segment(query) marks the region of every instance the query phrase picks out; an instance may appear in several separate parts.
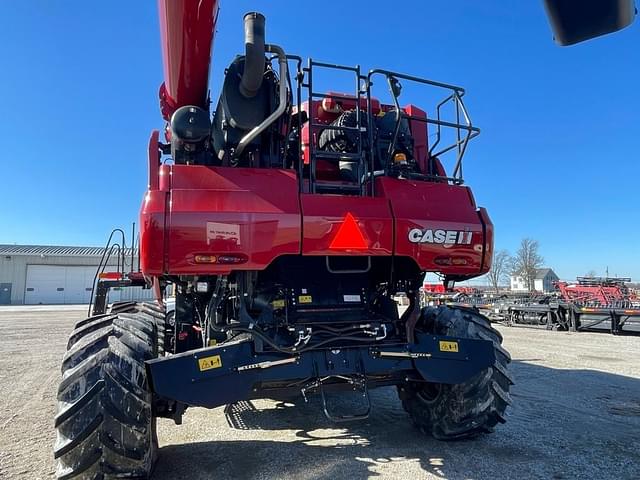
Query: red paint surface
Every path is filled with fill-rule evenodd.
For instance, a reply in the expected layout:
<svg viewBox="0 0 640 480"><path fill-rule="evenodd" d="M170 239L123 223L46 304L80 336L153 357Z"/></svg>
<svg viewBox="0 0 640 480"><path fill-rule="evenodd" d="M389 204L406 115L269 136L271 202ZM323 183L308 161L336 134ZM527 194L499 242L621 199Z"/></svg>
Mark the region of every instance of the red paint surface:
<svg viewBox="0 0 640 480"><path fill-rule="evenodd" d="M289 170L186 166L172 166L168 243L168 272L189 274L225 272L231 269L252 270L264 269L279 255L300 253L300 242L301 234L297 184L295 172ZM217 255L221 254L247 255L247 262L237 265L196 264L195 255Z"/></svg>
<svg viewBox="0 0 640 480"><path fill-rule="evenodd" d="M566 301L593 306L605 306L614 304L631 298L628 289L623 285L590 285L570 284L566 282L557 282L556 284L562 296Z"/></svg>
<svg viewBox="0 0 640 480"><path fill-rule="evenodd" d="M159 140L159 130L153 130L150 136L148 147L148 190L157 190L159 187L159 171L160 163Z"/></svg>
<svg viewBox="0 0 640 480"><path fill-rule="evenodd" d="M360 197L332 195L302 194L300 198L303 216L303 229L302 252L307 255L343 255L347 253L354 255L390 255L393 250L393 221L388 201L383 198ZM354 248L332 249L331 245L343 224L347 214L351 214L366 243L366 249L359 244Z"/></svg>
<svg viewBox="0 0 640 480"><path fill-rule="evenodd" d="M449 275L472 276L486 272L490 266L493 247L493 228L485 210L477 208L467 187L431 182L421 182L388 178L377 178L376 198L332 195L298 194L296 172L288 170L166 165L159 168L160 185L167 189L147 192L141 214L141 263L145 274L187 274L224 273L232 269L263 270L278 256L288 254L321 255L398 255L412 257L423 271L438 271ZM452 230L472 233L471 244L414 243L409 241L409 233L413 228ZM248 261L240 265L229 266L195 263L195 255L245 254ZM437 264L436 260L441 263L450 258L451 264ZM462 258L467 265L455 265Z"/></svg>
<svg viewBox="0 0 640 480"><path fill-rule="evenodd" d="M161 108L164 119L169 120L174 110L185 105L194 105L206 108L206 103L211 52L218 12L218 0L158 0L158 6L163 56L164 82L160 90Z"/></svg>
<svg viewBox="0 0 640 480"><path fill-rule="evenodd" d="M427 165L427 161L429 157L427 135L427 124L419 120L409 120L409 125L414 142L414 149L413 154L421 173L428 173ZM403 109L406 114L420 118L427 119L426 112L414 105L406 105Z"/></svg>
<svg viewBox="0 0 640 480"><path fill-rule="evenodd" d="M154 191L148 191L144 197L140 214L140 263L142 272L147 275L161 275L164 271L164 249L165 227L165 205L167 197L167 193L156 190Z"/></svg>
<svg viewBox="0 0 640 480"><path fill-rule="evenodd" d="M491 267L494 250L494 231L493 224L490 219L487 210L483 207L478 207L478 215L481 221L485 226L485 249L484 251L485 255L481 267L480 273L483 274L488 272ZM471 190L467 187L468 192L471 198L475 203Z"/></svg>
<svg viewBox="0 0 640 480"><path fill-rule="evenodd" d="M232 269L263 270L280 255L291 254L318 255L399 255L413 258L423 271L434 271L455 276L475 276L489 270L493 248L493 227L485 210L477 207L468 187L435 182L423 182L381 177L376 180L376 198L333 195L299 194L296 172L291 170L173 165L161 165L158 170L158 190L147 191L141 212L141 267L146 275L175 274L189 275L227 273ZM421 230L436 229L472 233L471 244L416 243L409 241L409 232L416 228ZM195 255L245 255L248 261L239 265L197 264ZM455 264L463 260L465 265Z"/></svg>
<svg viewBox="0 0 640 480"><path fill-rule="evenodd" d="M376 195L389 198L395 219L395 253L413 258L423 271L437 271L453 275L474 275L482 271L483 252L490 249L490 244L486 245L481 222L476 207L465 186L454 186L442 183L421 182L388 178L377 178ZM472 241L470 245L425 243L413 243L409 241L409 233L413 228L464 231L472 231ZM439 266L433 261L439 256L465 258L468 265L457 265Z"/></svg>

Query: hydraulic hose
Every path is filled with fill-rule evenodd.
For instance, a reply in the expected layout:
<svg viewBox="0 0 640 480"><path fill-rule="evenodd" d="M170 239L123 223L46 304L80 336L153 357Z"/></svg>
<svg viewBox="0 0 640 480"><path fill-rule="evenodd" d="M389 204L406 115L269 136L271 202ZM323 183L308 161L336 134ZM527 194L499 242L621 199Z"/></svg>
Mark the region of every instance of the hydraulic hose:
<svg viewBox="0 0 640 480"><path fill-rule="evenodd" d="M368 343L372 339L352 336L337 336L318 342L318 343L308 347L302 347L298 349L291 347L282 347L278 345L261 330L254 326L253 328L247 326L231 325L226 328L227 331L246 333L260 337L263 341L279 352L291 354L302 353L310 350L317 349L323 346L339 340L343 340Z"/></svg>

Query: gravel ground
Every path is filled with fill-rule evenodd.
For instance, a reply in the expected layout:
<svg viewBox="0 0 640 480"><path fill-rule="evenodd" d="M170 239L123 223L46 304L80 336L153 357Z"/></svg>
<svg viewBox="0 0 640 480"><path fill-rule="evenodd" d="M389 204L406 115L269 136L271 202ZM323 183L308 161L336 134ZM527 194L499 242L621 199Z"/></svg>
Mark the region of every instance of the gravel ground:
<svg viewBox="0 0 640 480"><path fill-rule="evenodd" d="M413 428L401 408L392 388L372 391L373 413L367 421L339 425L331 424L322 415L317 401L295 405L263 400L210 410L189 409L180 427L167 420L159 421L160 458L154 480L250 478L362 478L366 477L428 479L640 479L640 338L587 333L575 334L500 327L513 358L512 368L517 384L512 391L514 402L507 424L499 427L496 433L471 441L443 443L423 436ZM73 322L84 316L84 309L44 309L0 307L0 479L51 479L54 471L51 449L54 439L52 424L61 357ZM349 398L340 404L351 408Z"/></svg>

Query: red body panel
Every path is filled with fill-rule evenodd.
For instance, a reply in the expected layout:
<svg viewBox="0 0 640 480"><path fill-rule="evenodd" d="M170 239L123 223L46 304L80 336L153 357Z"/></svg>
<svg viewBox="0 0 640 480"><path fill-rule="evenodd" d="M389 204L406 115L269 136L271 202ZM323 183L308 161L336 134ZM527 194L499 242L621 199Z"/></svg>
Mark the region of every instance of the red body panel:
<svg viewBox="0 0 640 480"><path fill-rule="evenodd" d="M483 207L478 207L478 214L485 229L485 245L484 256L481 269L482 274L489 272L492 264L492 259L494 252L494 235L493 224L490 219L487 210ZM470 196L472 190L468 189Z"/></svg>
<svg viewBox="0 0 640 480"><path fill-rule="evenodd" d="M231 266L215 264L199 264L195 262L195 255L210 255L231 254L246 256L247 262L233 266L234 270L260 270L266 268L279 255L300 253L301 232L297 182L295 172L287 170L263 170L235 168L215 168L200 166L173 166L171 174L171 197L168 227L168 259L167 272L173 274L219 273L230 270Z"/></svg>
<svg viewBox="0 0 640 480"><path fill-rule="evenodd" d="M389 198L395 221L395 254L411 257L415 260L423 271L441 271L451 275L472 275L482 273L486 270L486 239L491 235L492 225L488 224L483 227L474 202L466 187L437 183L412 181L389 178L378 178L376 186L376 195ZM461 236L464 244L429 241L411 242L410 233L414 228L425 232L441 230L447 232L464 232L456 237L455 242ZM445 263L447 258L451 259L450 264L436 262L436 258ZM459 262L465 261L467 264L454 264L453 259ZM469 238L465 232L471 233Z"/></svg>
<svg viewBox="0 0 640 480"><path fill-rule="evenodd" d="M158 5L163 55L164 81L160 91L162 115L168 121L175 109L185 105L206 106L211 51L218 13L218 0L158 0Z"/></svg>
<svg viewBox="0 0 640 480"><path fill-rule="evenodd" d="M360 197L346 197L335 195L302 194L300 198L303 216L303 230L302 253L306 255L391 255L393 251L393 218L387 200L382 198ZM367 248L344 249L330 247L348 213L353 216L367 244Z"/></svg>
<svg viewBox="0 0 640 480"><path fill-rule="evenodd" d="M263 270L279 256L287 254L381 256L397 255L413 258L422 271L436 271L450 276L471 277L484 273L489 269L492 252L493 227L484 209L477 209L469 188L445 183L414 181L383 177L376 180L376 197L300 194L295 171L289 170L176 165L159 167L159 189L147 192L141 213L141 267L146 275L194 275L227 273L233 270ZM240 264L198 263L196 256L234 255L243 259ZM349 213L352 217L349 232L357 228L354 248L347 242L335 240Z"/></svg>
<svg viewBox="0 0 640 480"><path fill-rule="evenodd" d="M148 175L148 190L159 190L159 170L161 162L160 163L159 140L159 130L153 130L150 136L148 147L148 164L149 168Z"/></svg>
<svg viewBox="0 0 640 480"><path fill-rule="evenodd" d="M168 196L167 192L156 190L150 190L146 194L143 200L140 216L140 258L141 270L145 275L154 276L163 274L165 260L164 256L165 220L165 210Z"/></svg>
<svg viewBox="0 0 640 480"><path fill-rule="evenodd" d="M427 134L427 124L418 120L410 120L409 123L411 132L414 142L414 151L413 153L419 168L422 173L428 173L427 167L427 163L429 156ZM414 105L408 105L402 108L408 115L420 118L426 118L426 112Z"/></svg>

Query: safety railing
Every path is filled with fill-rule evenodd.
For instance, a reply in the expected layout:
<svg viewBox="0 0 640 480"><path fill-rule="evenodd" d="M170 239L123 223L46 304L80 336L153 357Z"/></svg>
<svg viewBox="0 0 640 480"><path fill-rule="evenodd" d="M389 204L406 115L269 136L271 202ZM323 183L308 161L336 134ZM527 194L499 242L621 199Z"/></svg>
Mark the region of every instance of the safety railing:
<svg viewBox="0 0 640 480"><path fill-rule="evenodd" d="M480 129L473 125L471 118L463 101L465 90L461 87L382 69L374 69L369 72L366 78L366 92L368 103L368 111L371 117L371 100L374 96L372 90L375 77L383 77L392 97L396 114L396 121L393 138L387 152L387 158L385 164L388 168L393 165L392 157L401 123L403 119L410 121L417 121L425 124L425 128L429 125L436 125L435 140L428 149L430 158L437 158L451 151L456 151L456 158L451 175L447 176L423 174L412 174L412 176L429 180L447 181L456 184L464 183L462 163L469 141L480 134ZM432 115L427 110L425 116L409 115L399 104L400 89L400 80L406 81L447 91L445 98L436 104L435 111ZM454 134L453 142L443 142L443 129L451 129ZM444 117L444 108L449 105L453 106L453 117L449 120ZM373 132L371 128L369 134L371 147L373 148ZM370 156L373 157L373 149Z"/></svg>
<svg viewBox="0 0 640 480"><path fill-rule="evenodd" d="M382 175L391 175L394 167L393 156L396 149L402 121L424 123L426 141L425 150L421 154L419 171L404 172L403 176L413 179L463 184L463 161L469 142L480 133L480 129L474 125L463 100L466 91L461 87L383 69L373 69L363 76L359 66L352 67L309 60L306 67L302 67L302 58L288 54L287 60L296 64L290 71L295 73L296 85L288 78L289 88L295 99L298 122L294 127L298 129L299 139L296 155L300 191L315 193L321 191L323 182L317 180L318 159L358 163L358 181L351 186L361 195L375 195L373 178ZM375 130L376 120L372 104L381 95L374 95L373 86L381 77L391 93L392 103L380 105L385 113L394 112L396 117L391 141L384 152L380 152ZM356 125L346 126L323 123L314 118L313 101L333 100L337 103L347 100L355 104ZM438 94L432 104L431 111L426 110L423 115L410 114L408 110L400 105L400 81L431 88L431 93L442 89L443 95ZM353 74L355 85L354 94L321 93L314 90L314 71L319 69L333 69ZM337 130L354 132L356 139L356 150L349 152L332 152L319 148L319 136L323 130ZM448 164L445 173L434 167L425 168L441 161L441 157L451 153L456 155L453 164ZM309 119L303 117L302 92L304 88L307 94ZM303 147L302 131L304 121L308 121L308 148ZM421 109L425 108L424 98L418 97L417 102ZM428 125L435 125L435 131L429 132ZM342 183L341 188L348 190L349 185ZM308 166L305 171L305 161Z"/></svg>

